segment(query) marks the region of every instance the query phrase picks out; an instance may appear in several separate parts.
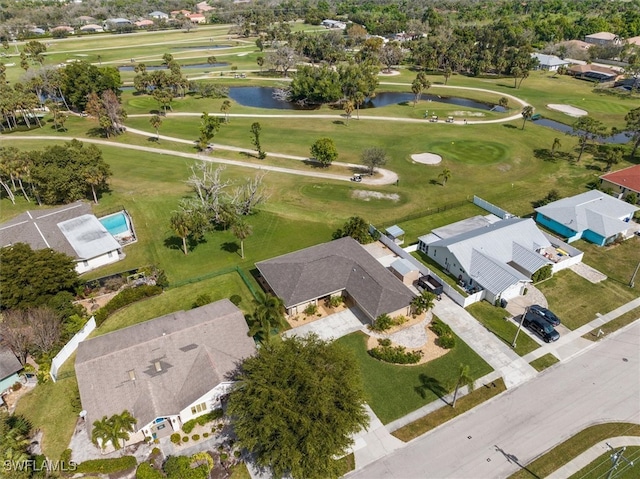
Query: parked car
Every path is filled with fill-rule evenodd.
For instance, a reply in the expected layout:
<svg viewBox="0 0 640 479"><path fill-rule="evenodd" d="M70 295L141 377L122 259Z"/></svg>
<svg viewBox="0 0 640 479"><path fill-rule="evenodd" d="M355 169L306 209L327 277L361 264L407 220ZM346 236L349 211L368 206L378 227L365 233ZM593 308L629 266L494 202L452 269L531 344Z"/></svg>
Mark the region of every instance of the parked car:
<svg viewBox="0 0 640 479"><path fill-rule="evenodd" d="M532 305L528 310L540 316L550 324L555 327L561 324L560 319L550 310L539 305Z"/></svg>
<svg viewBox="0 0 640 479"><path fill-rule="evenodd" d="M546 343L557 341L561 335L545 320L540 316L530 311L525 314L523 321L523 325L533 332L541 337Z"/></svg>

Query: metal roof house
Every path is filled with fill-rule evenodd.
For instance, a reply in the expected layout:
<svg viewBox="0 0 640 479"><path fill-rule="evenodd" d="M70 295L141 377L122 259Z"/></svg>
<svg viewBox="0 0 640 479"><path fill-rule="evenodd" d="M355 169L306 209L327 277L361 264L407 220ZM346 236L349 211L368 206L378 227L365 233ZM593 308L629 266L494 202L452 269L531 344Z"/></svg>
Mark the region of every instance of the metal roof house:
<svg viewBox="0 0 640 479"><path fill-rule="evenodd" d="M601 188L610 188L621 199L630 193L635 193L640 196L640 165L635 165L600 176L601 184Z"/></svg>
<svg viewBox="0 0 640 479"><path fill-rule="evenodd" d="M86 203L80 201L75 203L52 209L28 211L11 220L0 225L0 247L8 246L12 244L23 243L29 244L33 249L43 249L48 248L67 254L75 259L77 272L81 274L101 266L118 261L124 257L120 243L113 237L91 212L91 207Z"/></svg>
<svg viewBox="0 0 640 479"><path fill-rule="evenodd" d="M382 314L397 315L410 313L410 304L415 294L351 237L346 237L257 263L256 266L267 285L275 294L283 300L288 314L293 315L300 313L310 304L317 304L319 299L337 295L342 295L352 299L363 313L372 321Z"/></svg>
<svg viewBox="0 0 640 479"><path fill-rule="evenodd" d="M487 217L480 216L458 222L419 238L418 249L442 266L445 271L456 278L469 293L485 290L485 299L493 303L497 298L510 299L522 294L532 275L541 268L552 263L543 253L551 246L550 241L536 226L532 219L512 218L500 220L492 215Z"/></svg>
<svg viewBox="0 0 640 479"><path fill-rule="evenodd" d="M560 66L565 66L570 64L570 62L564 60L554 55L550 55L538 53L532 53L530 57L538 59L538 64L537 69L540 69L550 71L557 71Z"/></svg>
<svg viewBox="0 0 640 479"><path fill-rule="evenodd" d="M82 406L88 412L86 416L89 432L94 421L128 410L137 420L135 441L144 437L159 438L180 430L185 422L219 407L233 384L231 376L241 361L255 353L255 342L248 335L248 327L242 312L228 300L224 299L189 311L181 311L147 321L81 342L78 347L75 365Z"/></svg>
<svg viewBox="0 0 640 479"><path fill-rule="evenodd" d="M603 246L616 240L628 238L632 236L634 229L631 221L635 212L640 208L615 198L598 190L593 190L574 196L556 201L535 209L537 222L567 239L569 243L581 238L598 245Z"/></svg>

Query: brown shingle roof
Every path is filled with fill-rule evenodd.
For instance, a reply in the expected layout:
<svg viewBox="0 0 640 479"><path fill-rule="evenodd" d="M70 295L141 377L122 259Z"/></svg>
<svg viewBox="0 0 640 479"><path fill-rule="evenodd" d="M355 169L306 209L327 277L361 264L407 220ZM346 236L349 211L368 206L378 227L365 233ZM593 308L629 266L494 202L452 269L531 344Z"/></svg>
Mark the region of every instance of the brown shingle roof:
<svg viewBox="0 0 640 479"><path fill-rule="evenodd" d="M616 171L606 174L600 177L602 179L633 191L640 194L640 165L633 166Z"/></svg>
<svg viewBox="0 0 640 479"><path fill-rule="evenodd" d="M226 299L193 310L177 312L84 341L79 346L76 359L76 371L83 409L87 410L89 424L98 419L128 410L138 419L137 428L141 427L158 417L179 414L181 410L228 378L239 362L255 353L255 342L247 335L248 327L241 311ZM156 371L155 362L160 362L161 372ZM133 371L136 380L130 380L129 371Z"/></svg>
<svg viewBox="0 0 640 479"><path fill-rule="evenodd" d="M359 306L370 318L374 319L383 314L393 312L409 305L414 295L408 288L374 258L356 241L348 236L331 242L318 245L255 264L276 295L282 298L287 308L339 291L344 290L355 299Z"/></svg>

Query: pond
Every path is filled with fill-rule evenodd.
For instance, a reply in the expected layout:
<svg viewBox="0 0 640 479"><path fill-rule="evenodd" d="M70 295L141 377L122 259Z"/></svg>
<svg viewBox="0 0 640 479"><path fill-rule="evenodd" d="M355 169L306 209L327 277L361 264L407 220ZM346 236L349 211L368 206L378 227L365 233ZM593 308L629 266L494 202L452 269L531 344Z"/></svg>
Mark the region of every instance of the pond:
<svg viewBox="0 0 640 479"><path fill-rule="evenodd" d="M534 124L540 125L551 128L555 130L566 134L570 134L573 130L571 126L552 120L544 118L541 118L533 121ZM599 139L602 143L611 144L623 144L628 142L632 139L624 133L626 132L621 132L614 135L606 137L600 137Z"/></svg>
<svg viewBox="0 0 640 479"><path fill-rule="evenodd" d="M218 62L212 64L204 63L180 65L182 69L198 68L200 69L207 68L211 68L224 66L228 66L230 64L226 62ZM162 70L166 70L168 69L166 65L147 65L146 68L147 71ZM135 67L135 63L131 65L123 65L118 67L118 71L134 71Z"/></svg>
<svg viewBox="0 0 640 479"><path fill-rule="evenodd" d="M266 87L231 87L229 90L229 97L238 103L244 106L262 108L297 110L307 110L319 108L319 105L308 106L304 106L291 102L281 101L273 98L273 93L276 88ZM473 108L488 111L492 111L505 112L504 108L493 104L480 102L464 98L442 96L429 94L422 94L422 101L444 103L469 108ZM414 95L412 93L396 92L381 92L360 107L362 109L381 107L402 103L409 103L413 102Z"/></svg>

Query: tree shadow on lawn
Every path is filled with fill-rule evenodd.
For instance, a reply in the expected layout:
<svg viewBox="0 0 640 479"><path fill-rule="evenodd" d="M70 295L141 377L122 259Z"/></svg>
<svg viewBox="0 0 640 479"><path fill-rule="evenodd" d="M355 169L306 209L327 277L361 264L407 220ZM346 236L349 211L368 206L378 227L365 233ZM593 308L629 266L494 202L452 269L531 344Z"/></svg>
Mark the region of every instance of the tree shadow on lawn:
<svg viewBox="0 0 640 479"><path fill-rule="evenodd" d="M420 386L414 386L414 391L420 395L422 399L427 399L427 391L431 391L433 393L441 400L446 404L451 405L448 401L444 399L444 396L448 394L449 392L437 379L426 375L423 373L419 375Z"/></svg>
<svg viewBox="0 0 640 479"><path fill-rule="evenodd" d="M148 137L147 140L148 142L159 143L159 139L157 137L153 136L152 137Z"/></svg>
<svg viewBox="0 0 640 479"><path fill-rule="evenodd" d="M242 156L246 158L256 159L260 159L257 153L255 154L243 151L239 152L239 153L241 157Z"/></svg>
<svg viewBox="0 0 640 479"><path fill-rule="evenodd" d="M321 163L314 159L309 158L309 159L302 160L303 163L308 166L312 167L313 168L324 169L328 168Z"/></svg>
<svg viewBox="0 0 640 479"><path fill-rule="evenodd" d="M164 246L169 249L183 251L183 244L182 239L176 236L170 236L164 240ZM190 252L194 250L198 244L207 242L204 239L200 241L196 241L192 239L188 238L187 241L187 250Z"/></svg>
<svg viewBox="0 0 640 479"><path fill-rule="evenodd" d="M221 244L221 250L222 250L229 253L238 253L240 250L240 246L235 242L225 242Z"/></svg>
<svg viewBox="0 0 640 479"><path fill-rule="evenodd" d="M336 120L332 122L333 124L338 125L346 125L344 121L342 120Z"/></svg>
<svg viewBox="0 0 640 479"><path fill-rule="evenodd" d="M513 129L517 129L518 127L514 125L510 124L504 124L502 125L504 128Z"/></svg>

